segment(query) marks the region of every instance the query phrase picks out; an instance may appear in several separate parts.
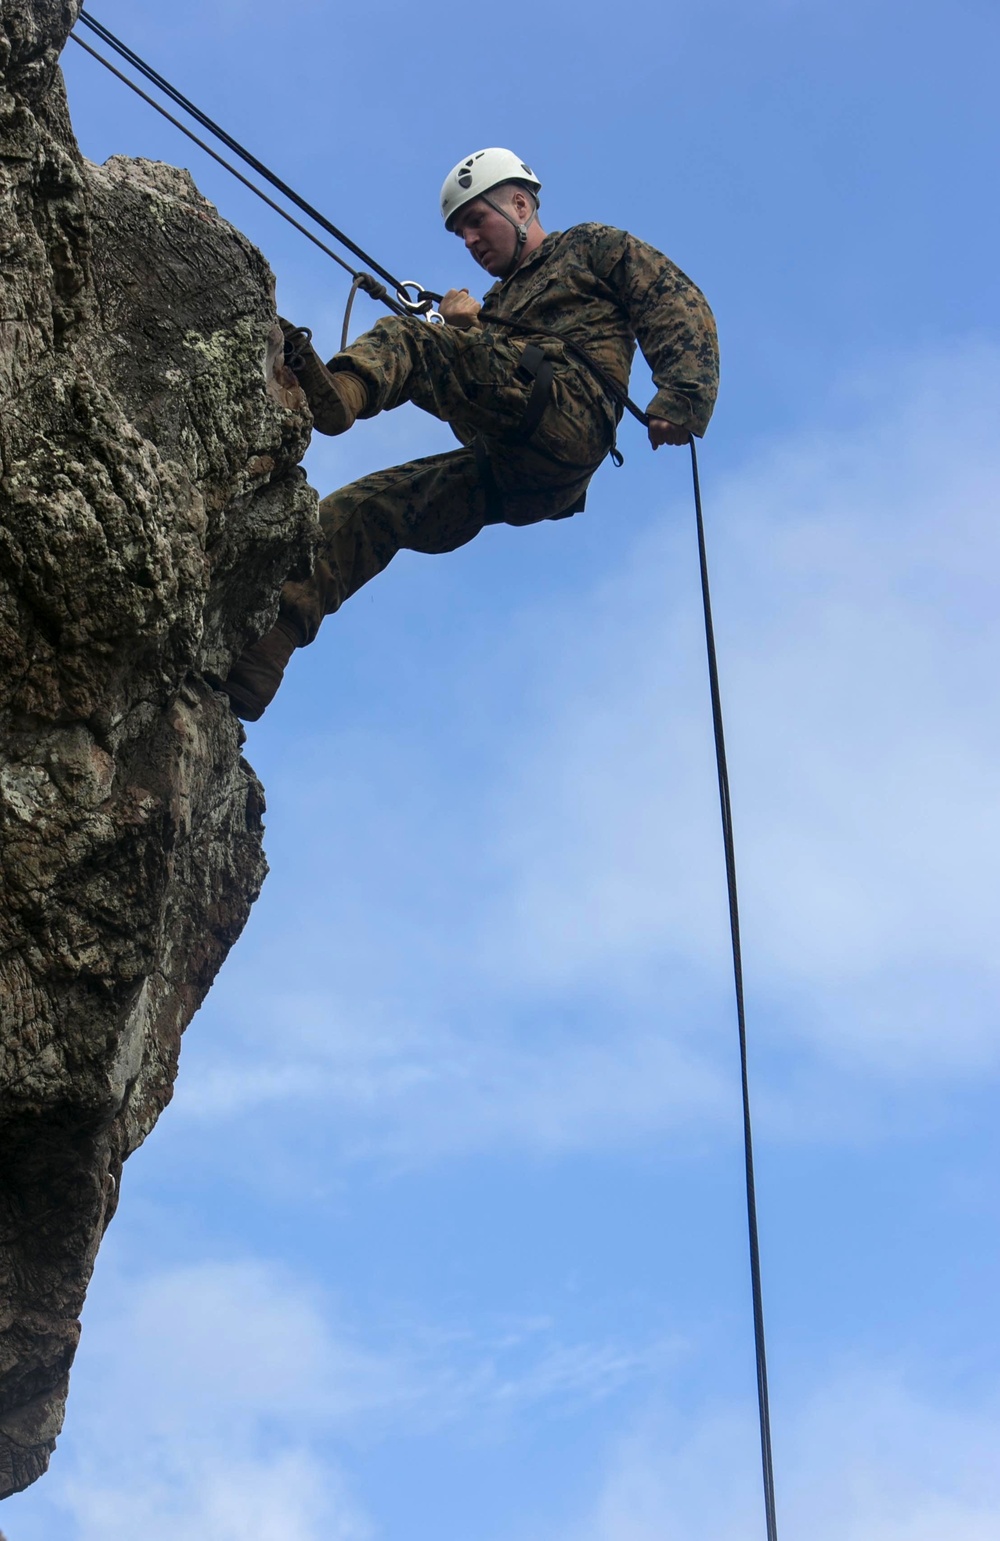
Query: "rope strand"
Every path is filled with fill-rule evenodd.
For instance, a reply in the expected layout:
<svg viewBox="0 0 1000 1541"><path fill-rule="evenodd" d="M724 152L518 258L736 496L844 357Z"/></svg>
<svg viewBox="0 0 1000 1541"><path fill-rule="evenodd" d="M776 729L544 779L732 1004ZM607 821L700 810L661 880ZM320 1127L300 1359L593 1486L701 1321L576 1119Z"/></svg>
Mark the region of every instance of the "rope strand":
<svg viewBox="0 0 1000 1541"><path fill-rule="evenodd" d="M139 72L227 147L364 263L376 272L398 292L402 286L399 281L282 179L179 91L109 30L85 11L81 11L79 20ZM93 54L110 69L114 68L98 54Z"/></svg>
<svg viewBox="0 0 1000 1541"><path fill-rule="evenodd" d="M745 1177L752 1293L756 1370L767 1541L777 1541L777 1534L761 1275L753 1155L744 987L733 823L717 657L708 570L707 551L696 447L693 436L690 443L702 594L729 907L731 941L739 1036L743 1117Z"/></svg>
<svg viewBox="0 0 1000 1541"><path fill-rule="evenodd" d="M70 34L71 40L100 62L112 73L225 169L327 255L354 277L354 270L336 253L241 173L238 169L226 160L89 45L74 34Z"/></svg>

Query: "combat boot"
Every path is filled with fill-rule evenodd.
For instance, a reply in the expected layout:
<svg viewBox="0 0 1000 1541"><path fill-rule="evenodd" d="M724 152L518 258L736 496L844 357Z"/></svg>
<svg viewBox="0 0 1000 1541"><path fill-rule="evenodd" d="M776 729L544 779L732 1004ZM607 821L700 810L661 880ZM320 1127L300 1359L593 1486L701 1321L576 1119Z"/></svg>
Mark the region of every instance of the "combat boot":
<svg viewBox="0 0 1000 1541"><path fill-rule="evenodd" d="M296 376L306 395L316 429L325 435L336 436L348 430L368 405L367 389L359 376L348 370L329 370L312 347L310 329L297 327L279 316L279 321L285 341L285 363Z"/></svg>
<svg viewBox="0 0 1000 1541"><path fill-rule="evenodd" d="M277 693L285 669L295 649L305 643L304 633L294 621L283 615L266 635L245 649L220 687L228 697L236 715L244 721L257 721Z"/></svg>

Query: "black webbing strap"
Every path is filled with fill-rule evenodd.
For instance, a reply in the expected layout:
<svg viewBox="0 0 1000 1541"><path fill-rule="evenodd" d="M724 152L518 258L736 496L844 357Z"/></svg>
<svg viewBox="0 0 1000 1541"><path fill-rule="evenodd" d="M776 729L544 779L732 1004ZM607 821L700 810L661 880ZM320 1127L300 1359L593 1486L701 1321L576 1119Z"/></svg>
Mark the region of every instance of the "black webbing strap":
<svg viewBox="0 0 1000 1541"><path fill-rule="evenodd" d="M561 332L515 319L492 315L481 316L481 324L485 326L496 325L519 331L550 337L563 345L571 356L575 358L589 370L619 409L617 414L618 420L626 410L645 427L649 426L650 416L632 401L627 392L587 350ZM614 464L620 467L624 461L615 439L610 452Z"/></svg>
<svg viewBox="0 0 1000 1541"><path fill-rule="evenodd" d="M537 344L529 343L524 347L516 373L532 379L532 386L520 424L508 438L508 442L525 443L532 437L539 425L552 392L554 365Z"/></svg>

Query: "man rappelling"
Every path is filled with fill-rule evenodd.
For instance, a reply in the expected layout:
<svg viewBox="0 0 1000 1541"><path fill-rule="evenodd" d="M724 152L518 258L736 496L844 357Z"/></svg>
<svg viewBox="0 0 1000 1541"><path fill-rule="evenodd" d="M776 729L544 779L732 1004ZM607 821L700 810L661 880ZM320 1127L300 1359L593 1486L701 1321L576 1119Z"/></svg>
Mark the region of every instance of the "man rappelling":
<svg viewBox="0 0 1000 1541"><path fill-rule="evenodd" d="M440 303L441 326L413 316L385 318L324 365L311 346L308 333L283 322L286 359L305 391L317 430L330 436L409 400L451 426L463 447L369 475L329 495L319 504L320 534L314 573L308 580L283 585L277 624L239 658L223 687L239 717L256 721L274 697L293 650L313 641L322 621L404 549L433 553L455 550L492 523L524 525L581 512L590 478L614 445L637 341L658 388L646 414L650 446L686 444L708 426L718 387L718 349L712 313L699 289L664 255L624 231L591 222L547 235L538 221L540 182L528 165L509 150L492 147L470 156L451 171L440 193L446 228L461 238L474 260L497 280L480 305L465 289L448 291Z"/></svg>

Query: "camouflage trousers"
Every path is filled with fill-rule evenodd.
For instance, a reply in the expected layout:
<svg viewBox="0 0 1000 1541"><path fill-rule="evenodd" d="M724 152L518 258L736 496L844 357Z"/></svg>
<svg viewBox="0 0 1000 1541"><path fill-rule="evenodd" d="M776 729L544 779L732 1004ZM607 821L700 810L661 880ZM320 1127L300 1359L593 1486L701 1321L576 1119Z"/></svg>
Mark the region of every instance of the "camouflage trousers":
<svg viewBox="0 0 1000 1541"><path fill-rule="evenodd" d="M314 576L302 583L288 582L282 592L282 614L293 622L306 643L313 641L321 622L404 549L430 553L449 552L470 541L489 521L523 525L563 516L582 496L596 467L612 446L615 422L611 407L590 378L566 361L557 362L549 404L529 444L509 443L522 421L532 386L531 378L518 373L524 342L489 329L456 330L409 318L385 319L328 363L331 370L350 369L364 379L370 399L365 418L409 400L451 426L464 446L478 439L487 455L494 493L484 485L480 462L470 446L367 475L324 498L319 508L321 530Z"/></svg>

